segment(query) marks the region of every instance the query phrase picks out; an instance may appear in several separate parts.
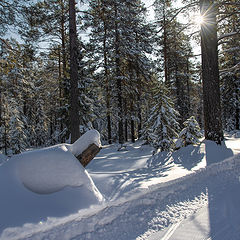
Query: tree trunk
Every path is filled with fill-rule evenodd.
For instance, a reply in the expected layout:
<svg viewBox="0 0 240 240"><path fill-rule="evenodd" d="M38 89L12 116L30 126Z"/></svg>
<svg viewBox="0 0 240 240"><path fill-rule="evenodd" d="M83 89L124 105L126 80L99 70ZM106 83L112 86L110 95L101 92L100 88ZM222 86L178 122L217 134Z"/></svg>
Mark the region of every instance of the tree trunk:
<svg viewBox="0 0 240 240"><path fill-rule="evenodd" d="M164 61L164 70L165 84L167 85L171 84L169 83L168 72L168 64L167 47L167 32L166 28L167 28L166 24L166 20L165 9L166 7L164 3L163 16L163 45Z"/></svg>
<svg viewBox="0 0 240 240"><path fill-rule="evenodd" d="M62 106L63 106L62 99L62 78L61 63L61 49L59 46L58 57L58 67L59 77L58 75L59 79L59 84L58 82L59 86L59 106L60 110ZM61 118L61 114L60 112L57 118L61 119L57 121L59 125L61 133L63 130L63 122Z"/></svg>
<svg viewBox="0 0 240 240"><path fill-rule="evenodd" d="M6 156L8 153L8 146L7 135L7 131L6 120L4 120L4 152Z"/></svg>
<svg viewBox="0 0 240 240"><path fill-rule="evenodd" d="M128 140L128 121L126 117L125 119L125 142L129 141Z"/></svg>
<svg viewBox="0 0 240 240"><path fill-rule="evenodd" d="M180 115L179 121L180 125L182 125L184 121L183 104L183 99L184 95L182 90L183 86L183 83L181 83L181 78L179 78L178 73L178 68L177 55L176 50L177 52L176 46L175 44L175 51L174 56L175 54L174 64L175 70L175 78L176 96L176 104L177 104L176 108L178 111Z"/></svg>
<svg viewBox="0 0 240 240"><path fill-rule="evenodd" d="M205 139L214 141L220 144L223 139L222 123L221 118L220 94L219 73L218 62L217 39L217 31L216 16L217 10L216 5L214 1L206 0L200 0L200 8L201 14L205 20L201 27L201 40L202 62L203 91L204 117Z"/></svg>
<svg viewBox="0 0 240 240"><path fill-rule="evenodd" d="M119 51L120 40L118 27L117 18L118 16L117 11L117 7L115 2L115 65L116 69L117 87L118 106L118 116L119 120L118 125L118 131L119 143L122 144L123 142L123 115L122 90L122 83L120 71L120 49Z"/></svg>
<svg viewBox="0 0 240 240"><path fill-rule="evenodd" d="M137 108L138 124L137 130L138 134L138 139L142 138L141 137L142 127L142 106L141 102L142 96L142 88L141 77L139 73L139 69L138 58L137 61L137 72L136 70L137 78L137 85L138 89L137 98Z"/></svg>
<svg viewBox="0 0 240 240"><path fill-rule="evenodd" d="M239 88L238 83L239 83L237 75L235 73L234 81L235 79L235 92L237 99L236 98L235 114L235 128L236 130L240 130L239 121L240 121L239 116L239 110L240 106L238 98L239 98Z"/></svg>
<svg viewBox="0 0 240 240"><path fill-rule="evenodd" d="M190 116L191 107L190 96L190 81L189 74L190 76L189 67L189 57L187 57L187 67L186 65L187 69L187 77L186 81L187 85L187 100L186 98L187 102L187 105L186 118L189 118Z"/></svg>
<svg viewBox="0 0 240 240"><path fill-rule="evenodd" d="M134 144L135 140L135 127L133 115L134 115L133 99L132 97L130 110L131 112L131 140Z"/></svg>
<svg viewBox="0 0 240 240"><path fill-rule="evenodd" d="M141 108L141 100L140 96L142 95L138 94L138 131L137 129L138 133L138 139L142 138L141 137L142 127L142 115L141 111L142 113Z"/></svg>
<svg viewBox="0 0 240 240"><path fill-rule="evenodd" d="M79 98L78 83L78 65L77 61L78 57L77 50L78 52L77 46L77 42L76 21L76 15L75 4L75 0L69 0L69 26L70 48L70 125L71 139L71 143L75 142L80 136L79 127L80 122L79 119L79 101L78 96Z"/></svg>
<svg viewBox="0 0 240 240"><path fill-rule="evenodd" d="M127 117L128 113L127 104L127 100L125 97L124 102L124 106L125 120L125 135L124 133L125 137L125 140L127 143L128 139L128 115Z"/></svg>
<svg viewBox="0 0 240 240"><path fill-rule="evenodd" d="M63 79L63 86L62 86L64 90L64 96L67 100L68 95L68 91L67 76L67 66L66 55L65 32L65 27L64 10L64 5L62 0L60 1L61 7L61 39L62 57L62 61Z"/></svg>
<svg viewBox="0 0 240 240"><path fill-rule="evenodd" d="M235 112L235 128L236 130L240 130L239 121L239 110L240 106L239 101L239 84L240 80L238 75L235 72L234 79L234 89L236 97ZM238 53L235 51L233 55L233 66L235 66L239 63L237 61ZM234 20L233 25L233 32L237 32L236 23ZM234 45L237 46L238 44L236 40L234 38Z"/></svg>
<svg viewBox="0 0 240 240"><path fill-rule="evenodd" d="M106 45L107 37L107 29L105 19L103 20L104 26L104 38L103 43L104 61L104 72L106 84L106 97L107 115L107 119L108 137L108 143L110 144L112 143L111 124L111 117L110 100L110 95L109 78L108 62L107 55L107 49Z"/></svg>
<svg viewBox="0 0 240 240"><path fill-rule="evenodd" d="M135 120L131 119L131 139L134 144L135 140L135 132L134 125L134 121Z"/></svg>

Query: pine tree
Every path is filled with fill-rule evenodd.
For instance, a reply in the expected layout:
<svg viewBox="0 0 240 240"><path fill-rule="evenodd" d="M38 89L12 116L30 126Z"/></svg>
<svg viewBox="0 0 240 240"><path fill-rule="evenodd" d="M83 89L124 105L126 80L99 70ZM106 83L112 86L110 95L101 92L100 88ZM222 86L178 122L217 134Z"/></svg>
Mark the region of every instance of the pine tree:
<svg viewBox="0 0 240 240"><path fill-rule="evenodd" d="M192 116L189 118L183 123L184 127L179 134L179 137L177 141L176 142L176 149L183 147L185 147L188 145L193 144L197 144L200 142L198 138L202 137L201 130L198 123L195 118L196 117Z"/></svg>
<svg viewBox="0 0 240 240"><path fill-rule="evenodd" d="M25 128L28 124L24 109L26 105L26 92L31 92L29 87L30 83L26 81L25 68L27 64L27 58L25 58L24 53L25 53L18 43L12 40L11 44L12 48L7 48L3 45L2 52L3 60L1 63L1 74L2 72L1 81L1 133L3 145L2 147L6 153L11 151L13 153L18 153L23 150L28 146L29 146L28 131L29 130ZM21 62L23 58L25 65Z"/></svg>
<svg viewBox="0 0 240 240"><path fill-rule="evenodd" d="M152 49L151 43L149 40L152 29L145 21L145 14L146 10L143 6L140 1L106 1L91 1L89 10L86 19L87 26L91 26L91 34L92 50L94 54L94 60L99 64L95 67L98 69L99 76L105 97L106 105L106 114L108 133L108 140L112 138L112 129L117 128L118 135L118 139L121 143L128 138L128 130L130 125L131 131L131 138L134 142L136 129L136 123L138 123L139 133L141 128L143 102L142 98L144 94L144 90L145 83L149 78L151 68L149 59L146 57L146 53L151 53ZM117 121L117 126L112 122ZM102 75L102 82L100 77Z"/></svg>
<svg viewBox="0 0 240 240"><path fill-rule="evenodd" d="M84 45L79 39L78 42L78 74L79 78L78 82L79 96L79 104L80 126L80 130L81 134L85 133L85 132L93 127L94 120L97 118L98 112L96 104L98 101L97 97L98 95L97 89L96 82L93 77L93 71L95 70L88 66L88 59L87 52L88 48L84 46Z"/></svg>
<svg viewBox="0 0 240 240"><path fill-rule="evenodd" d="M113 63L110 59L111 49L113 49L112 32L112 26L111 28L112 21L111 17L113 11L111 6L109 0L97 1L93 0L89 2L89 8L86 15L84 16L85 28L90 28L91 30L89 35L90 41L87 54L93 67L98 73L94 75L99 84L98 88L102 95L101 100L100 109L98 109L99 115L101 118L106 119L102 123L98 122L100 129L102 129L101 133L106 137L108 142L112 144L112 129L113 125L112 120L112 115L113 95L111 90L113 86L113 76L111 73Z"/></svg>
<svg viewBox="0 0 240 240"><path fill-rule="evenodd" d="M21 106L18 106L16 102L12 99L10 102L10 108L11 116L9 122L9 128L8 132L9 138L9 143L12 153L15 154L21 153L23 151L29 146L28 143L28 136L27 131L25 128L26 123L26 119L23 114Z"/></svg>
<svg viewBox="0 0 240 240"><path fill-rule="evenodd" d="M219 72L218 62L217 41L217 24L216 22L217 6L215 1L205 0L200 0L200 7L201 15L204 16L205 20L201 27L201 40L202 62L203 91L204 115L204 121L205 139L217 142L219 145L223 139L222 123L221 116L220 95Z"/></svg>
<svg viewBox="0 0 240 240"><path fill-rule="evenodd" d="M171 1L165 0L163 1L155 1L155 6L156 22L158 31L157 48L157 54L158 58L157 61L159 73L160 77L164 79L166 85L171 89L171 93L175 101L175 105L180 115L180 122L183 123L189 115L191 110L191 102L190 89L191 81L190 74L192 70L192 64L191 59L192 55L192 48L190 44L190 39L187 35L183 30L185 27L183 24L179 23L177 18L176 11Z"/></svg>
<svg viewBox="0 0 240 240"><path fill-rule="evenodd" d="M221 9L224 15L221 14L218 18L223 18L224 20L220 22L220 30L219 28L220 35L218 38L218 42L221 46L220 51L220 72L222 105L223 125L226 130L239 130L240 107L239 102L240 95L239 91L240 79L238 65L240 61L240 57L237 53L240 48L239 43L240 38L238 33L240 28L239 20L239 13L238 13L235 5L236 1L232 1L230 5L222 5Z"/></svg>
<svg viewBox="0 0 240 240"><path fill-rule="evenodd" d="M142 139L144 139L157 149L160 149L160 151L169 151L175 148L174 138L178 138L178 133L179 127L178 118L179 114L174 108L174 104L172 100L168 96L168 91L166 87L165 87L163 83L155 82L156 85L154 89L154 99L156 103L150 111L150 115L148 119L144 125L144 129L142 135Z"/></svg>
<svg viewBox="0 0 240 240"><path fill-rule="evenodd" d="M24 21L21 22L19 32L22 38L26 42L31 42L31 44L39 49L39 43L45 42L44 46L49 47L49 54L51 54L51 61L54 54L53 53L55 50L55 59L57 59L56 65L58 66L58 77L59 81L58 85L59 99L58 97L59 105L57 108L58 112L58 126L61 133L60 141L63 142L69 137L69 53L68 49L69 44L68 29L68 0L53 0L47 1L43 0L35 3L31 3L31 6L23 8L23 17ZM46 55L47 48L43 50ZM56 130L52 129L53 133Z"/></svg>

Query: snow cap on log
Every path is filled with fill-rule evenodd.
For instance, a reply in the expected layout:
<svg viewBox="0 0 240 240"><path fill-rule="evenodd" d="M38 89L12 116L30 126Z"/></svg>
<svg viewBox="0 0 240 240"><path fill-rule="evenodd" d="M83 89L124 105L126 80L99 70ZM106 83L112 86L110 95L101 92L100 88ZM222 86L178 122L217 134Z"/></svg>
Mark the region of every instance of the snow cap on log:
<svg viewBox="0 0 240 240"><path fill-rule="evenodd" d="M102 148L101 147L100 135L98 131L93 129L88 131L84 134L76 141L71 145L69 146L69 150L74 156L78 156L82 154L84 150L86 150L91 144L95 144L98 148Z"/></svg>

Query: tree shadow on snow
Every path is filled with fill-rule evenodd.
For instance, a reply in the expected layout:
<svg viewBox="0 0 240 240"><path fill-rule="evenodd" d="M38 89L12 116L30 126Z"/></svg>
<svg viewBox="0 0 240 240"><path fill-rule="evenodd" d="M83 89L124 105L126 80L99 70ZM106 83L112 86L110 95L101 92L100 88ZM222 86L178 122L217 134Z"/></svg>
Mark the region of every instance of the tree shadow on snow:
<svg viewBox="0 0 240 240"><path fill-rule="evenodd" d="M190 170L196 166L197 166L197 164L203 160L204 154L205 153L201 152L201 145L193 146L195 145L190 145L186 147L184 147L182 148L172 154L172 157L175 163L181 165L188 170Z"/></svg>
<svg viewBox="0 0 240 240"><path fill-rule="evenodd" d="M240 169L234 169L236 174L230 174L226 171L222 173L220 166L216 169L216 176L218 179L218 188L216 188L214 184L208 186L208 195L209 219L209 223L210 229L209 236L211 239L222 240L226 239L231 240L239 239L240 233L240 186L238 174L240 175ZM206 161L208 166L222 161L233 156L232 150L226 147L225 142L222 142L222 145L218 145L214 142L210 141L205 141Z"/></svg>
<svg viewBox="0 0 240 240"><path fill-rule="evenodd" d="M180 165L189 170L196 166L200 162L201 162L205 154L200 152L200 146L194 146L190 145L175 152L161 152L157 154L150 157L147 162L147 167L142 168L131 171L127 171L116 175L113 179L114 190L110 197L111 201L115 199L119 196L126 194L131 194L131 190L136 190L140 187L143 182L152 181L157 178L163 178L169 175L167 173L174 165L174 163ZM130 159L134 156L131 156L131 152L127 152L129 159ZM104 162L102 167L106 168L114 166L104 166Z"/></svg>
<svg viewBox="0 0 240 240"><path fill-rule="evenodd" d="M152 160L153 162L155 158L155 156L150 157L147 167L142 168L131 171L123 172L122 174L118 174L113 178L115 188L114 192L111 194L110 199L113 200L120 196L127 196L123 194L131 195L132 191L140 188L142 183L146 183L148 181L153 180L154 182L154 178L162 178L167 176L166 172L173 166L170 165L168 153L167 155L165 152L165 157L163 161L159 162L157 163L159 164L152 164Z"/></svg>
<svg viewBox="0 0 240 240"><path fill-rule="evenodd" d="M96 168L98 172L102 172L106 173L111 172L119 172L117 173L125 172L132 169L132 170L136 168L141 168L141 164L138 165L140 166L136 166L140 156L145 159L150 157L149 152L150 151L140 151L140 147L139 149L135 149L131 146L128 146L124 149L120 151L117 150L118 146L111 148L104 148L101 150L101 154L99 159L91 162L90 163L87 167L90 171L94 171Z"/></svg>

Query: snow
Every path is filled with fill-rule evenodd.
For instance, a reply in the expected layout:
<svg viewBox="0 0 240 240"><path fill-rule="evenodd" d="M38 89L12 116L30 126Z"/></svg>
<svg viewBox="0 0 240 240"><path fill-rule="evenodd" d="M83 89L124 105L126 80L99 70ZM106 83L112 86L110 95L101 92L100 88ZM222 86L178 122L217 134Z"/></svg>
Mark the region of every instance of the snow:
<svg viewBox="0 0 240 240"><path fill-rule="evenodd" d="M81 154L89 145L93 143L97 145L99 147L101 147L100 136L99 132L98 131L93 129L88 131L83 135L75 142L71 145L69 145L67 146L70 152L75 156L77 156Z"/></svg>
<svg viewBox="0 0 240 240"><path fill-rule="evenodd" d="M88 173L68 149L72 145L66 145L62 144L53 147L45 148L39 150L29 151L21 154L15 155L3 163L0 169L0 189L1 193L0 212L0 231L7 227L20 226L26 223L33 222L39 222L45 220L49 217L56 217L65 216L75 212L82 208L87 208L94 204L102 204L103 198ZM96 131L92 131L79 139L73 148L76 151L83 138L84 142L88 144L95 143L97 139ZM97 142L100 144L99 137ZM82 151L83 148L78 148Z"/></svg>
<svg viewBox="0 0 240 240"><path fill-rule="evenodd" d="M6 162L8 158L7 157L6 155L2 154L0 154L0 166Z"/></svg>
<svg viewBox="0 0 240 240"><path fill-rule="evenodd" d="M125 150L117 151L118 145L108 145L104 147L92 162L88 165L86 170L94 183L106 200L102 202L96 201L82 206L75 203L81 200L87 201L93 199L93 193L87 186L83 192L84 185L73 187L66 187L54 193L48 194L36 194L23 187L17 176L13 174L14 165L15 161L9 160L0 167L0 189L1 193L0 216L0 240L19 239L89 239L94 240L103 239L130 240L134 239L141 240L149 240L160 239L164 240L199 239L237 239L240 235L240 208L239 204L240 198L240 144L239 133L226 135L225 143L221 146L209 141L202 141L200 145L190 145L171 153L161 152L152 156L153 148L138 141L133 144L128 143ZM68 154L72 154L62 144L48 149L44 151L62 151ZM36 212L45 212L40 219ZM36 150L39 155L41 150ZM60 208L66 208L65 212ZM52 213L55 208L55 215ZM67 156L68 159L74 159ZM58 209L55 205L59 205Z"/></svg>
<svg viewBox="0 0 240 240"><path fill-rule="evenodd" d="M84 184L85 178L85 174L84 169L79 163L75 157L69 152L65 146L59 146L50 148L33 151L14 156L10 161L16 161L17 165L16 169L17 171L17 175L25 187L32 191L36 193L43 194L47 194L59 191L68 186L73 187L79 187Z"/></svg>

